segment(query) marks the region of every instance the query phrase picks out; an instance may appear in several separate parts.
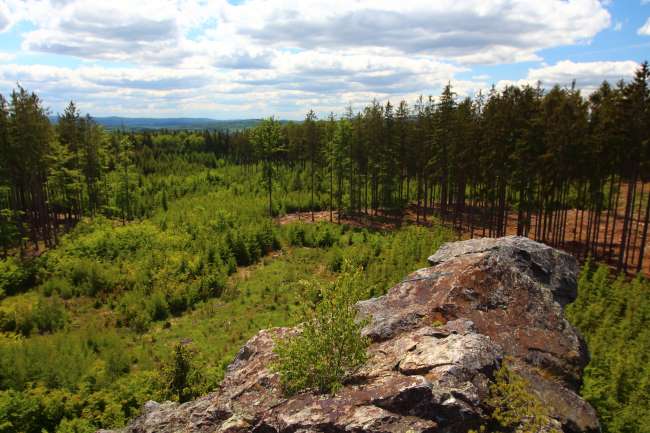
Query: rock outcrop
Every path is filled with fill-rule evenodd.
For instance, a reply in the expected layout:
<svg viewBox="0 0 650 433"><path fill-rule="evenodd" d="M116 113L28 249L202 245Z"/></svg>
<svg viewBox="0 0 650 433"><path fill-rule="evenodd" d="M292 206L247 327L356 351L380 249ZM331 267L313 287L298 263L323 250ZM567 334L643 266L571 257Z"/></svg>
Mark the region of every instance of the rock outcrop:
<svg viewBox="0 0 650 433"><path fill-rule="evenodd" d="M383 296L358 303L359 315L370 320L363 332L372 340L367 365L334 396L308 392L285 398L279 390L278 377L267 369L273 358L273 339L296 331L286 328L263 330L246 343L228 369L224 381L216 392L185 404L148 402L141 416L124 429L124 433L195 432L255 432L259 433L300 432L466 432L484 422L490 413L486 400L494 373L506 356L512 359L513 368L528 380L534 393L545 403L555 423L566 432L598 432L599 426L594 410L577 395L582 371L588 360L585 344L563 315L563 306L576 298L577 262L569 255L520 236L496 239L481 239L446 244L429 259L432 266L412 273Z"/></svg>

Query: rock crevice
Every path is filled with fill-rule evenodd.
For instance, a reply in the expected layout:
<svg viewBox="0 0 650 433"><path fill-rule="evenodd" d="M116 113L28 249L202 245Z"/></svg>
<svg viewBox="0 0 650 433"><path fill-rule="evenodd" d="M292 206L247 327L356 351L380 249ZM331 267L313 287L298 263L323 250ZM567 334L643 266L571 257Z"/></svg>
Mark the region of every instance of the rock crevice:
<svg viewBox="0 0 650 433"><path fill-rule="evenodd" d="M432 266L412 273L383 296L358 303L359 316L370 320L362 332L371 339L368 362L349 383L333 396L306 392L285 399L280 391L278 377L267 368L274 359L273 340L297 331L287 328L264 329L246 343L227 370L224 381L214 393L185 404L148 402L140 416L124 429L123 433L186 432L257 432L261 433L362 432L465 432L484 423L491 412L486 402L490 383L505 356L512 360L514 368L532 385L532 390L548 407L552 418L567 432L598 432L599 427L595 412L577 393L588 356L584 342L563 316L563 307L576 298L577 262L570 255L522 237L506 237L497 239L480 239L446 244L428 259Z"/></svg>

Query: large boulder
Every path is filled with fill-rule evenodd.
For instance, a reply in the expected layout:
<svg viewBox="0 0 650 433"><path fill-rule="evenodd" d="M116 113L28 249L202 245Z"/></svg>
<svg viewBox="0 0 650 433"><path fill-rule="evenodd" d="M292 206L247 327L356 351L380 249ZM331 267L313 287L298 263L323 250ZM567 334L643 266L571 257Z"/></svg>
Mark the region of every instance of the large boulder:
<svg viewBox="0 0 650 433"><path fill-rule="evenodd" d="M246 343L228 369L224 380L215 392L185 404L148 402L140 416L124 429L123 433L222 432L288 433L293 432L464 432L485 422L492 410L486 403L493 374L505 357L510 358L514 369L531 383L532 390L547 406L555 424L567 432L598 432L599 426L594 410L577 395L582 371L588 360L584 342L563 316L563 306L575 299L578 265L570 255L522 237L507 237L496 239L481 239L446 244L429 259L432 266L412 273L383 296L358 303L359 316L370 320L362 332L371 339L368 363L334 396L307 392L287 398L280 393L278 376L268 369L274 358L273 347L276 338L293 334L295 329L279 328L262 331Z"/></svg>

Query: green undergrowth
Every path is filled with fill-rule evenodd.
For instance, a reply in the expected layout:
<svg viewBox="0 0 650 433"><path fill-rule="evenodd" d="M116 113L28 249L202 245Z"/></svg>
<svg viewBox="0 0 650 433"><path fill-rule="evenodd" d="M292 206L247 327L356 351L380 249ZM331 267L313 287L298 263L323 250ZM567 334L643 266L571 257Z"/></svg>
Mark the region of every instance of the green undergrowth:
<svg viewBox="0 0 650 433"><path fill-rule="evenodd" d="M358 288L367 296L380 296L411 272L427 265L426 257L455 235L438 225L431 228L410 226L389 233L327 223L278 225L268 217L265 193L258 169L224 166L217 160L210 163L188 162L188 174L169 167L143 177L137 202L141 204L140 218L125 221L98 217L82 221L62 239L57 248L25 261L12 258L0 259L0 433L84 432L123 426L148 400L189 399L214 389L224 375L224 370L244 342L261 329L296 324L305 305L317 301L302 280L320 283L335 281L347 261L362 272ZM578 300L566 310L569 320L585 335L592 359L585 372L581 394L597 409L605 433L645 433L650 422L650 333L650 283L644 279L612 278L607 269L587 266L580 277ZM276 214L306 206L310 199L303 189L306 180L301 175L281 172L273 208ZM328 199L317 191L315 208L323 208Z"/></svg>
<svg viewBox="0 0 650 433"><path fill-rule="evenodd" d="M349 260L363 271L364 294L379 295L414 269L426 265L426 255L453 236L447 230L410 227L389 234L324 223L277 226L253 210L239 220L233 219L235 209L213 198L187 196L169 203L168 211L149 219L125 224L105 219L83 222L64 239L59 247L36 260L35 284L28 290L20 289L0 302L0 432L89 432L99 428L120 427L137 414L146 400L189 399L208 392L219 383L229 362L246 340L265 327L294 325L311 294L306 292L304 280L325 282L335 280L344 260ZM194 373L181 390L170 378L175 365L189 355ZM188 352L178 353L181 342ZM182 208L194 210L183 215Z"/></svg>
<svg viewBox="0 0 650 433"><path fill-rule="evenodd" d="M578 298L567 310L568 318L580 331L585 338L590 352L591 360L585 370L581 394L596 408L604 433L646 433L650 431L650 281L640 276L631 280L622 275L617 278L612 277L608 268L604 266L595 267L588 262L580 276Z"/></svg>
<svg viewBox="0 0 650 433"><path fill-rule="evenodd" d="M130 222L100 217L84 220L61 239L58 247L25 262L11 258L0 260L0 432L49 433L90 432L100 428L120 427L137 414L146 400L186 400L213 390L241 345L262 328L295 324L311 294L306 292L304 280L315 282L334 281L346 259L362 270L363 291L369 296L380 295L408 273L426 264L426 257L454 235L446 229L411 227L392 232L379 232L326 223L279 226L269 216L258 169L224 166L217 160L206 164L187 160L188 175L161 161L151 174L144 175L134 200L142 208ZM279 191L275 213L303 206L309 200L304 191L296 191L305 180L286 172ZM317 194L317 208L325 200Z"/></svg>

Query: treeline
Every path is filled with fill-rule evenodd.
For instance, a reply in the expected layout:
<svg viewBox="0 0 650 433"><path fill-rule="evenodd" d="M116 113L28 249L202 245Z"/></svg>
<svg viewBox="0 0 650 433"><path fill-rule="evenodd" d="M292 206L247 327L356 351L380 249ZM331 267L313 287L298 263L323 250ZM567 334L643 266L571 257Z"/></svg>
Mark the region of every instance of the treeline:
<svg viewBox="0 0 650 433"><path fill-rule="evenodd" d="M72 101L55 124L51 123L39 97L19 86L8 98L0 95L0 254L5 255L13 248L20 248L21 252L29 248L51 247L57 243L61 234L74 226L82 217L102 215L124 221L150 216L153 209L167 201L167 194L180 196L195 188L197 179L187 176L188 172L216 166L216 158L213 153L206 153L204 135L186 132L170 133L165 131L154 135L120 131L108 132L90 117L82 116Z"/></svg>
<svg viewBox="0 0 650 433"><path fill-rule="evenodd" d="M54 244L60 228L70 226L82 216L99 213L124 220L147 216L174 185L173 180L157 178L143 184L147 174L178 171L168 164L182 156L191 164L195 159L205 166L217 166L221 160L246 167L263 176L271 215L279 211L273 203L274 190L286 189L287 171L295 173L289 189L309 194L302 210L321 210L325 201L331 218L410 214L418 224L434 215L472 236L496 236L518 234L615 264L620 270L637 271L644 269L650 212L650 123L648 63L642 64L631 82L604 83L586 99L577 89L555 87L545 92L540 86L509 86L470 98L459 98L448 85L439 97L421 97L412 105L373 102L357 113L350 108L339 118L318 119L311 110L302 122L280 122L270 118L254 129L235 131L108 133L88 118L81 117L72 103L54 126L50 124L38 97L20 88L2 106L0 118L0 236L3 245L16 245L17 238Z"/></svg>
<svg viewBox="0 0 650 433"><path fill-rule="evenodd" d="M19 87L6 99L0 94L0 206L2 213L0 220L0 242L4 250L18 243L23 246L26 240L31 240L37 248L40 240L47 246L55 244L64 225L70 227L85 214L93 214L110 206L106 172L120 168L127 175L130 162L128 140L116 136L110 137L88 117L82 118L72 102L59 119L56 129L52 126L38 96ZM123 205L128 199L128 184L114 192L118 203Z"/></svg>
<svg viewBox="0 0 650 433"><path fill-rule="evenodd" d="M643 63L631 82L620 82L613 86L606 82L585 99L577 89L555 87L548 91L532 86L510 86L471 98L458 99L449 85L438 98L421 98L410 108L404 100L397 105L372 103L356 114L350 109L338 121L332 116L319 122L313 112L308 113L304 122L281 125L271 118L235 143L231 139L225 148L226 156L237 163L260 162L264 168L271 201L273 166L284 164L309 171L311 180L305 187L313 193L309 208L314 209L313 195L321 182L328 186L330 214L375 215L408 210L411 203L416 222L427 221L428 215L435 214L472 236L524 235L587 256L614 262L618 269L641 271L647 242L650 205L647 183L650 179L650 100L648 63Z"/></svg>

